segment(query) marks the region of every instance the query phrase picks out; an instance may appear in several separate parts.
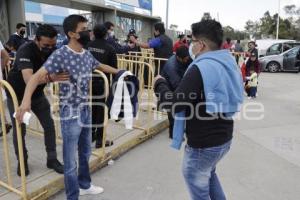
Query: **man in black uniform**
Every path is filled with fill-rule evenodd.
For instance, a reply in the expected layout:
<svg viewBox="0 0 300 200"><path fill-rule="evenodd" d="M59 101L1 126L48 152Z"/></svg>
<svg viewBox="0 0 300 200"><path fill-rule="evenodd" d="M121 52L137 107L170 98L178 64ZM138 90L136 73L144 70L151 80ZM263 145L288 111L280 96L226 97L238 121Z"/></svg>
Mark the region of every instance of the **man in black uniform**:
<svg viewBox="0 0 300 200"><path fill-rule="evenodd" d="M24 24L20 23L19 22L16 26L16 33L12 34L9 39L7 43L8 45L9 43L11 48L15 48L15 50L18 50L20 46L26 42L26 38L25 40L24 36L26 32L26 26Z"/></svg>
<svg viewBox="0 0 300 200"><path fill-rule="evenodd" d="M23 98L26 85L34 73L38 71L46 60L55 49L57 32L51 25L41 25L37 30L35 40L25 44L18 50L15 63L8 75L8 81L13 88L20 104ZM47 155L47 167L54 170L58 173L63 173L63 166L57 159L56 144L55 129L53 120L51 116L50 105L43 91L47 82L68 80L68 74L61 74L57 76L51 75L47 75L37 88L32 97L32 102L31 106L32 110L40 122L44 130L44 139ZM15 112L12 99L8 94L8 99L7 101L9 110L13 125L13 139L15 151L18 160L19 160L18 149L18 144L16 132L16 125L13 116L14 112ZM25 165L25 171L26 177L29 173L28 164L28 155L25 142L26 128L25 124L21 124L24 157ZM17 173L20 177L20 167L18 163Z"/></svg>
<svg viewBox="0 0 300 200"><path fill-rule="evenodd" d="M92 80L92 96L93 94L92 103L93 101L92 110L92 122L93 126L92 131L93 140L96 140L96 148L102 148L103 133L104 111L105 98L104 97L104 80L96 75ZM116 51L113 46L112 47L106 39L108 32L107 28L103 25L100 24L95 26L93 30L95 38L95 40L91 42L87 46L87 48L98 61L104 64L108 65L112 67L117 68L117 60ZM112 141L106 141L105 145L110 146L113 144ZM106 75L109 81L110 79L107 73Z"/></svg>

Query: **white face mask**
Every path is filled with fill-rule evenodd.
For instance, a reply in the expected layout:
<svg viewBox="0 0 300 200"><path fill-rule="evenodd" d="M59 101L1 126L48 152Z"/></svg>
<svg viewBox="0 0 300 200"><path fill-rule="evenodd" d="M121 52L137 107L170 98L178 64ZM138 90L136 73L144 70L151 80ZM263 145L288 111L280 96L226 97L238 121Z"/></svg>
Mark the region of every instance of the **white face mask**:
<svg viewBox="0 0 300 200"><path fill-rule="evenodd" d="M194 60L196 56L194 55L192 50L194 45L193 44L192 42L189 47L189 54L192 60Z"/></svg>
<svg viewBox="0 0 300 200"><path fill-rule="evenodd" d="M112 37L115 35L113 30L112 32L111 30L110 35Z"/></svg>

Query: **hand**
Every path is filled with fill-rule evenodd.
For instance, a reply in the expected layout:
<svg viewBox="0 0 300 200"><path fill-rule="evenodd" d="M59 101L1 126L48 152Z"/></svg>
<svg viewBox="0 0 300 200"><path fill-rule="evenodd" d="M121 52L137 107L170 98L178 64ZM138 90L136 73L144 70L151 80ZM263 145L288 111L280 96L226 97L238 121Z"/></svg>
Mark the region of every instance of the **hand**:
<svg viewBox="0 0 300 200"><path fill-rule="evenodd" d="M135 43L130 43L129 41L128 45L132 50L135 46Z"/></svg>
<svg viewBox="0 0 300 200"><path fill-rule="evenodd" d="M137 40L132 34L129 38L130 41L134 43L138 42L137 41Z"/></svg>
<svg viewBox="0 0 300 200"><path fill-rule="evenodd" d="M51 74L50 77L52 82L58 82L69 81L70 77L69 73L67 72L64 72L56 74Z"/></svg>
<svg viewBox="0 0 300 200"><path fill-rule="evenodd" d="M157 75L154 79L154 86L156 82L160 79L164 79L161 75Z"/></svg>
<svg viewBox="0 0 300 200"><path fill-rule="evenodd" d="M25 113L25 112L29 112L30 110L31 101L27 102L24 102L24 100L18 109L16 113L16 117L15 117L19 123L22 123L23 121L23 117Z"/></svg>

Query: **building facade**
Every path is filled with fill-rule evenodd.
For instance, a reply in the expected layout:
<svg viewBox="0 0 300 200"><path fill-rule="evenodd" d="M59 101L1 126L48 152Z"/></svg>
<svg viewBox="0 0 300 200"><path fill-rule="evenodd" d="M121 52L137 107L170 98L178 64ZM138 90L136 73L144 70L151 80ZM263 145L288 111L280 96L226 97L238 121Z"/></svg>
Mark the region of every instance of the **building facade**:
<svg viewBox="0 0 300 200"><path fill-rule="evenodd" d="M15 27L18 22L27 23L27 30L29 38L34 38L36 28L41 24L50 24L56 27L63 36L62 23L64 18L71 14L81 14L86 16L89 20L90 27L98 23L102 23L106 21L112 21L116 26L116 35L121 41L125 40L128 32L131 28L135 29L141 40L146 41L153 36L153 24L162 20L158 17L152 17L152 0L81 0L4 0L0 0L0 39L2 42L7 41L9 35L15 32Z"/></svg>

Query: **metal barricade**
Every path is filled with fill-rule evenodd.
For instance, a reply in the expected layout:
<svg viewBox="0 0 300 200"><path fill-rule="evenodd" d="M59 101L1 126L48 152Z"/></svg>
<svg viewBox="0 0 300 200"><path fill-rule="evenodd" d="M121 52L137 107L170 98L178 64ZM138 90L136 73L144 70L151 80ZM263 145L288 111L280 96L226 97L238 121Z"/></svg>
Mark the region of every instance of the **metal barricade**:
<svg viewBox="0 0 300 200"><path fill-rule="evenodd" d="M160 74L162 66L163 66L164 62L165 62L169 59L162 58L148 57L140 56L130 55L118 54L117 56L118 60L123 59L124 59L136 62L143 62L149 64L152 69L153 75L154 77L159 74ZM148 88L152 87L153 83L152 82L147 80L147 76L146 75L145 80L146 78L145 83L146 88Z"/></svg>
<svg viewBox="0 0 300 200"><path fill-rule="evenodd" d="M7 182L4 182L6 181L0 179L0 186L2 186L8 190L15 193L20 196L23 200L27 200L26 175L25 177L25 175L24 156L22 139L21 132L21 127L19 122L15 119L16 121L16 130L18 143L18 147L19 161L21 173L21 189L18 189L18 187L14 187L12 180L11 171L11 163L9 155L10 155L9 150L8 139L6 134L7 132L5 125L5 112L6 114L4 103L4 99L2 93L2 89L6 89L9 93L12 98L15 111L16 110L18 109L18 103L16 95L13 89L8 82L4 81L5 80L0 80L0 103L1 117L2 127L1 127L3 134L4 161L5 163Z"/></svg>
<svg viewBox="0 0 300 200"><path fill-rule="evenodd" d="M103 130L102 145L101 149L93 151L92 154L99 157L104 157L105 155L105 144L107 135L108 117L108 109L106 105L105 103L104 112ZM109 82L106 75L102 72L98 70L95 70L94 73L97 74L97 77L101 77L104 81L104 94L105 102L106 102L109 95ZM92 83L90 83L90 102L92 102Z"/></svg>
<svg viewBox="0 0 300 200"><path fill-rule="evenodd" d="M127 70L131 72L138 78L139 82L139 87L140 89L138 95L138 100L140 103L146 104L146 111L148 115L148 119L150 120L153 107L154 93L153 83L154 77L153 69L151 65L145 62L139 61L131 60L120 58L118 60L118 65L119 69ZM148 71L147 75L148 85L145 85L145 79L144 75L146 70ZM146 96L147 101L146 102L142 101L143 95L147 93L147 98ZM133 127L144 130L146 130L145 129L138 125L137 125ZM142 106L139 106L139 110L137 114L137 116L139 115L139 111L145 111L140 107ZM149 128L149 127L147 127L146 131L148 134Z"/></svg>
<svg viewBox="0 0 300 200"><path fill-rule="evenodd" d="M149 51L145 51L137 52L130 51L129 50L128 55L133 56L137 56L150 57L154 57L154 52Z"/></svg>

